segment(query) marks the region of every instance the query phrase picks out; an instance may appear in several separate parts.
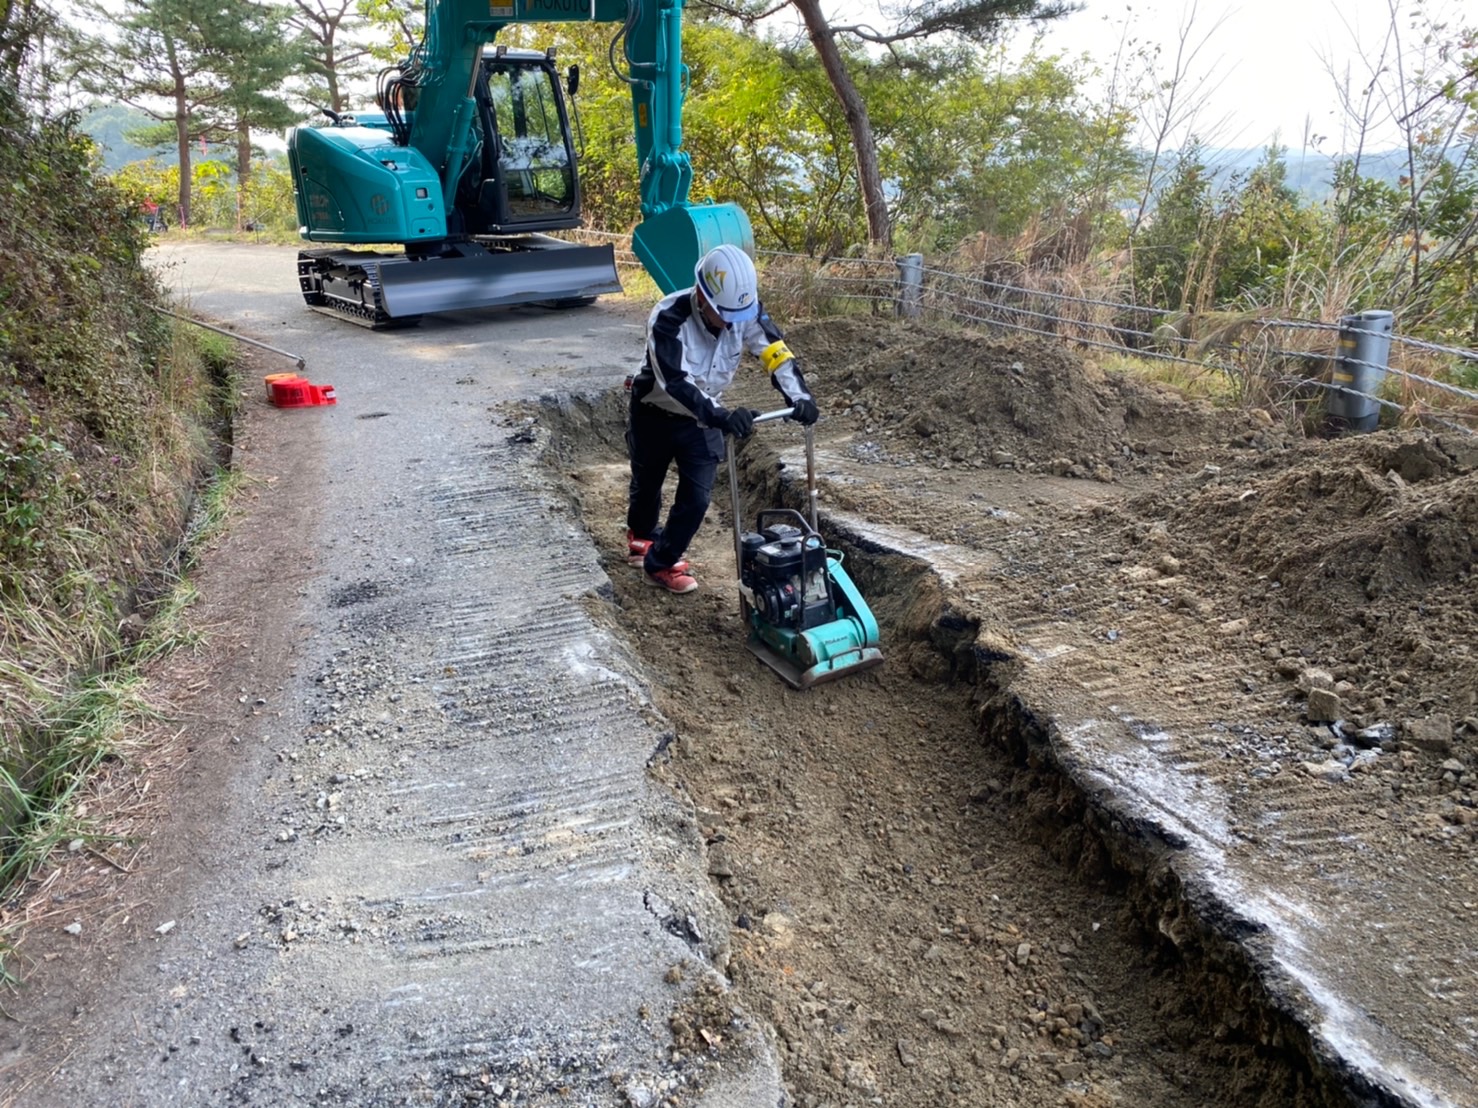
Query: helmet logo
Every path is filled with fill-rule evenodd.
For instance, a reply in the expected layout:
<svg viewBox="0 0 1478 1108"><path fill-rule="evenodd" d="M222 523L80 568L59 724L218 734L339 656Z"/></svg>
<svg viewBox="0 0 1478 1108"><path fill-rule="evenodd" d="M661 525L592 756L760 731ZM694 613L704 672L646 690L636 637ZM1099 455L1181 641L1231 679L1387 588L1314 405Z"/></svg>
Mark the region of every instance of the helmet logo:
<svg viewBox="0 0 1478 1108"><path fill-rule="evenodd" d="M717 293L722 293L727 276L727 271L715 268L708 271L706 275L708 281Z"/></svg>

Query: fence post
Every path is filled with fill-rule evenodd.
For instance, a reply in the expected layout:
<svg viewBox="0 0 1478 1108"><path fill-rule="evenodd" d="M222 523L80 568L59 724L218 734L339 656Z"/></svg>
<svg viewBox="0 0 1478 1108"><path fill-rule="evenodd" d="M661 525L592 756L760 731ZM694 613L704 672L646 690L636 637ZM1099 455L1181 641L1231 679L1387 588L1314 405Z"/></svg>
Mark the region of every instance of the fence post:
<svg viewBox="0 0 1478 1108"><path fill-rule="evenodd" d="M1334 384L1347 391L1331 391L1327 408L1331 421L1338 428L1361 433L1375 430L1379 422L1380 407L1374 398L1386 375L1393 328L1393 313L1385 310L1370 310L1341 317L1339 321L1338 352L1332 375Z"/></svg>
<svg viewBox="0 0 1478 1108"><path fill-rule="evenodd" d="M898 287L897 314L905 318L916 318L921 314L923 287L923 254L915 253L896 258L896 263L899 273Z"/></svg>

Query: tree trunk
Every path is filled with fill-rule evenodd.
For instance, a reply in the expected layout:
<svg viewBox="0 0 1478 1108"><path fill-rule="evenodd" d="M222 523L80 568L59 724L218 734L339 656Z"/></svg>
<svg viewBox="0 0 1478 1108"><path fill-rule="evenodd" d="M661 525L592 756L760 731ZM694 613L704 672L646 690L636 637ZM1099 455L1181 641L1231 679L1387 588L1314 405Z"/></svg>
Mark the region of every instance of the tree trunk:
<svg viewBox="0 0 1478 1108"><path fill-rule="evenodd" d="M237 139L237 231L243 230L250 214L250 206L248 196L251 171L251 143L249 127L245 120L238 120L236 133Z"/></svg>
<svg viewBox="0 0 1478 1108"><path fill-rule="evenodd" d="M191 193L193 175L190 146L190 113L186 81L181 69L173 40L167 34L164 38L164 45L174 86L175 114L179 176L178 191L178 226L183 231L190 223Z"/></svg>
<svg viewBox="0 0 1478 1108"><path fill-rule="evenodd" d="M819 5L819 0L791 0L804 21L827 76L842 106L852 139L860 189L865 208L870 246L891 248L891 226L878 163L876 147L866 106L847 70L831 29Z"/></svg>
<svg viewBox="0 0 1478 1108"><path fill-rule="evenodd" d="M189 126L190 120L183 89L179 89L176 94L176 113L175 117L179 170L178 203L178 226L183 230L189 226L191 209L191 195L193 172L191 155Z"/></svg>
<svg viewBox="0 0 1478 1108"><path fill-rule="evenodd" d="M336 61L335 38L336 25L331 23L326 28L323 57L327 89L329 96L329 108L336 113L343 112L345 105L345 96L340 92Z"/></svg>

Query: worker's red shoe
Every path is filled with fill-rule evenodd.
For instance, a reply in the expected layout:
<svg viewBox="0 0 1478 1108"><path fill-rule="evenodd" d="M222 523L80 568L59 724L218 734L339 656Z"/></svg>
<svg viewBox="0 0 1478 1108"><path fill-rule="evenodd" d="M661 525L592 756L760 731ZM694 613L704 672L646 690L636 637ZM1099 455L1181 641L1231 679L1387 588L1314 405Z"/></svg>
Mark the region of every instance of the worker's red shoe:
<svg viewBox="0 0 1478 1108"><path fill-rule="evenodd" d="M652 546L655 540L636 538L630 529L626 534L628 545L628 564L635 566L642 566L647 553Z"/></svg>
<svg viewBox="0 0 1478 1108"><path fill-rule="evenodd" d="M680 561L670 567L646 573L646 579L650 584L664 588L673 593L682 594L688 593L698 588L698 582L688 571L689 567L687 561Z"/></svg>

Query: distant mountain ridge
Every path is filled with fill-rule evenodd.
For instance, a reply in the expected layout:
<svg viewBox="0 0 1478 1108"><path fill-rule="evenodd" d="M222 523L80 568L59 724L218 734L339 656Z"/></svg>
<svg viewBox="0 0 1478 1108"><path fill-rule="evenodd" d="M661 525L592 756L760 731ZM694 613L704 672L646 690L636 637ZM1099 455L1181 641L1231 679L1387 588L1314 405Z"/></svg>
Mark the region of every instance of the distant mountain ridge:
<svg viewBox="0 0 1478 1108"><path fill-rule="evenodd" d="M149 148L136 146L126 137L127 133L155 124L155 120L140 110L121 104L97 107L84 114L79 127L94 140L102 155L104 173L111 174L130 163L151 158L170 158L174 149L167 144Z"/></svg>
<svg viewBox="0 0 1478 1108"><path fill-rule="evenodd" d="M1288 170L1287 185L1308 200L1325 200L1331 193L1335 162L1347 159L1350 155L1332 156L1318 151L1287 148L1282 155ZM1246 148L1203 148L1202 159L1217 185L1226 186L1235 174L1243 179L1266 158L1266 147ZM1407 156L1405 150L1365 151L1360 158L1360 175L1395 185L1406 172Z"/></svg>

